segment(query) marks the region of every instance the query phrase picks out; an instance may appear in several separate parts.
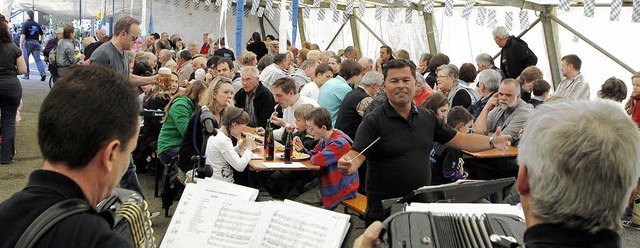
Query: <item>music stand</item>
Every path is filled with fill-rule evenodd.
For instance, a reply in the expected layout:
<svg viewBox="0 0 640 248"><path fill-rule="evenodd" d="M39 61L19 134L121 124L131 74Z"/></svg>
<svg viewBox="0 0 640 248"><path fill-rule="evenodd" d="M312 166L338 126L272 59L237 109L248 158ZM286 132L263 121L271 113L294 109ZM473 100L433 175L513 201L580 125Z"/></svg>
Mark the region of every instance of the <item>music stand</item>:
<svg viewBox="0 0 640 248"><path fill-rule="evenodd" d="M454 183L418 189L413 191L396 202L399 203L409 203L413 202L434 203L438 202L455 203L473 203L491 194L504 190L508 190L516 181L515 177L483 181L467 181L463 183Z"/></svg>

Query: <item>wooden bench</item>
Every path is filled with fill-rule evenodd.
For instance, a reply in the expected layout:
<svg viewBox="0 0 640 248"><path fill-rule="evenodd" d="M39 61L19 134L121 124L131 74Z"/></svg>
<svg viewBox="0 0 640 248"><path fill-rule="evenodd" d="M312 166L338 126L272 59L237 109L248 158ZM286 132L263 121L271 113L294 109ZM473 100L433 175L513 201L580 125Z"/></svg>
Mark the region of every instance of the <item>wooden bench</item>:
<svg viewBox="0 0 640 248"><path fill-rule="evenodd" d="M354 212L358 214L363 217L364 217L366 211L367 203L367 198L366 196L359 193L358 193L357 197L353 199L350 199L342 201L342 205L346 206L345 207L345 213L352 213Z"/></svg>

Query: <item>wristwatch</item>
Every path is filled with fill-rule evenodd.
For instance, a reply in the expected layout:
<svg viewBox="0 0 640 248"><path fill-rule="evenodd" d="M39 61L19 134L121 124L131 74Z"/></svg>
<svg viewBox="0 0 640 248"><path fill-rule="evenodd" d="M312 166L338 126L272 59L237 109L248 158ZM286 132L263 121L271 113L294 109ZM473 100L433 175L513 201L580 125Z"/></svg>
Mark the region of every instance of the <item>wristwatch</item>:
<svg viewBox="0 0 640 248"><path fill-rule="evenodd" d="M496 148L494 142L494 137L492 137L494 136L490 137L489 142L489 146L490 144L491 149L495 149Z"/></svg>

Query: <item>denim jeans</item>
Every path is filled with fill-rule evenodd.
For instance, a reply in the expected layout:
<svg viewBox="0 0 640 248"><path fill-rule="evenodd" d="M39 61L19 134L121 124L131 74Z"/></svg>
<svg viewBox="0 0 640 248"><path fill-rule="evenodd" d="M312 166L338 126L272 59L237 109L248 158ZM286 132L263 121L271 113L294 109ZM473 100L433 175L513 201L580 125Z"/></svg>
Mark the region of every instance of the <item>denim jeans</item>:
<svg viewBox="0 0 640 248"><path fill-rule="evenodd" d="M15 153L16 119L17 110L19 105L22 94L22 89L17 90L0 90L0 135L2 135L2 140L0 143L0 163L9 163L13 158Z"/></svg>
<svg viewBox="0 0 640 248"><path fill-rule="evenodd" d="M136 173L136 167L134 163L133 164L133 159L134 158L130 157L130 163L128 168L127 169L120 182L120 187L126 189L132 190L138 192L144 199L144 195Z"/></svg>
<svg viewBox="0 0 640 248"><path fill-rule="evenodd" d="M25 40L23 47L23 57L26 63L27 67L27 71L25 75L28 76L30 71L29 70L29 55L32 55L34 59L38 69L40 75L44 75L46 74L45 67L44 63L41 58L41 45L39 41L37 40Z"/></svg>
<svg viewBox="0 0 640 248"><path fill-rule="evenodd" d="M171 162L172 158L179 154L180 147L173 147L159 154L159 158L161 162L164 166L168 166Z"/></svg>

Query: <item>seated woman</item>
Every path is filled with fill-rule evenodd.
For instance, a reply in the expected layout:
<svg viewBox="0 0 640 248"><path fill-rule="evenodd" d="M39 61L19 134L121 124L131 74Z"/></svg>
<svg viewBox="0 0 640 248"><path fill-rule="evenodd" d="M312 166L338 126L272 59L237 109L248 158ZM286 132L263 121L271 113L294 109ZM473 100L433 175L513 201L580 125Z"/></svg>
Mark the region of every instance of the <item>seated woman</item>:
<svg viewBox="0 0 640 248"><path fill-rule="evenodd" d="M352 140L340 130L333 129L331 115L327 109L319 107L310 112L305 118L307 130L314 138L319 141L315 148L311 150L304 149L300 150L310 154L312 164L322 167L321 174L320 184L296 198L297 201L312 205L318 205L321 195L321 205L328 209L335 209L343 200L356 198L359 185L359 175L357 171L353 175L345 176L339 172L337 162L345 154L351 150ZM304 146L302 142L298 137L294 137L294 146L300 148Z"/></svg>
<svg viewBox="0 0 640 248"><path fill-rule="evenodd" d="M134 161L137 166L138 172L144 172L149 160L148 159L157 148L157 142L162 126L161 117L150 115L144 115L143 120L143 125L140 130L140 134L138 140L138 144L136 149L133 153ZM142 106L144 110L164 110L169 102L170 97L167 93L162 94L159 92L159 88L157 84L149 84L142 87L145 93L141 94Z"/></svg>
<svg viewBox="0 0 640 248"><path fill-rule="evenodd" d="M231 106L226 108L222 117L222 124L216 136L209 137L206 149L206 165L213 167L213 173L212 178L229 182L234 182L233 171L244 171L253 155L252 150L256 145L254 140L250 137L246 138L234 147L231 140L231 137L239 138L249 122L249 115L241 109L236 107Z"/></svg>
<svg viewBox="0 0 640 248"><path fill-rule="evenodd" d="M233 106L233 87L231 81L225 78L217 77L211 83L206 91L205 95L201 100L199 106L207 106L214 116L215 121L219 125L225 108L229 106ZM197 154L197 151L205 152L202 146L203 135L202 131L203 127L200 117L202 110L198 110L190 119L179 151L180 157L179 166L181 170L185 172L193 169L194 164L191 160L192 156Z"/></svg>
<svg viewBox="0 0 640 248"><path fill-rule="evenodd" d="M158 152L160 161L165 165L169 164L174 156L178 155L179 149L182 142L184 140L189 120L197 108L197 104L204 96L207 86L203 81L196 81L185 90L177 93L166 107L161 130L158 139Z"/></svg>

